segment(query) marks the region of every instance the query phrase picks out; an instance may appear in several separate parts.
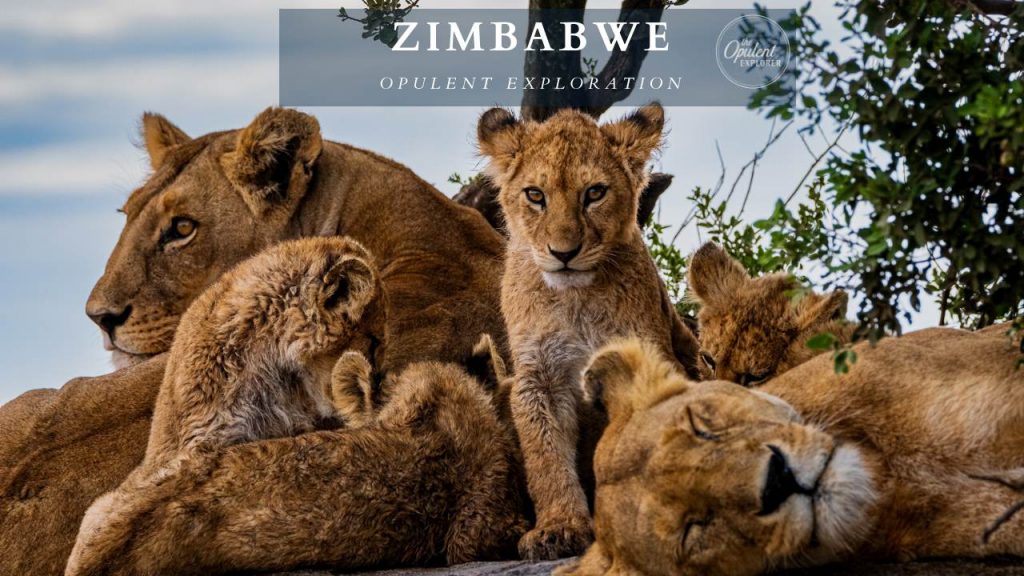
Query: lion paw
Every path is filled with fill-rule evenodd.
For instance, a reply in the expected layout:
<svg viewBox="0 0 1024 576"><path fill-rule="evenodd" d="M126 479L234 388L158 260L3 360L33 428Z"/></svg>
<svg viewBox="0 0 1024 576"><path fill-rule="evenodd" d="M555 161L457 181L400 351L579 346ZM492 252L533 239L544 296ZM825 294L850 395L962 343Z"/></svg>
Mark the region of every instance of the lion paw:
<svg viewBox="0 0 1024 576"><path fill-rule="evenodd" d="M594 539L591 521L588 517L581 517L562 522L540 524L525 534L520 540L518 546L520 555L524 560L533 561L541 561L552 560L582 554Z"/></svg>

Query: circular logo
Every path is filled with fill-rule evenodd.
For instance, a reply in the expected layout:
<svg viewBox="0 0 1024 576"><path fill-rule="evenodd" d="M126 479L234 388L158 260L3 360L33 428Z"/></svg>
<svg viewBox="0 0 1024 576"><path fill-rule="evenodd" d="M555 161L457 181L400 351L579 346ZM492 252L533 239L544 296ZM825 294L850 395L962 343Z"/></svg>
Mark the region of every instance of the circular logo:
<svg viewBox="0 0 1024 576"><path fill-rule="evenodd" d="M781 26L772 19L758 15L744 15L728 23L719 35L716 46L716 57L719 69L728 80L737 86L748 89L757 89L770 85L779 79L789 66L791 51L788 36Z"/></svg>

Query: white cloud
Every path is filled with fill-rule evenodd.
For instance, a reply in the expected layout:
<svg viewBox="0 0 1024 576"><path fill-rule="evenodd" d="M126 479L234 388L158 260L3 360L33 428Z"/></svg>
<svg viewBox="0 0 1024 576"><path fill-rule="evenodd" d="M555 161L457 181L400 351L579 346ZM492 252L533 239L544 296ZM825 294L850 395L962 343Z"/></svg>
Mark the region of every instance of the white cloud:
<svg viewBox="0 0 1024 576"><path fill-rule="evenodd" d="M36 64L29 67L0 66L0 106L31 103L45 98L129 100L136 101L160 101L168 99L189 98L219 101L250 97L255 94L265 95L277 93L277 60L271 54L254 55L218 55L205 59L183 56L136 59L129 58L91 63L87 66L69 63Z"/></svg>
<svg viewBox="0 0 1024 576"><path fill-rule="evenodd" d="M0 152L0 174L5 175L0 181L0 197L48 194L91 193L113 189L130 190L141 181L146 172L145 156L129 142L123 141L87 141Z"/></svg>

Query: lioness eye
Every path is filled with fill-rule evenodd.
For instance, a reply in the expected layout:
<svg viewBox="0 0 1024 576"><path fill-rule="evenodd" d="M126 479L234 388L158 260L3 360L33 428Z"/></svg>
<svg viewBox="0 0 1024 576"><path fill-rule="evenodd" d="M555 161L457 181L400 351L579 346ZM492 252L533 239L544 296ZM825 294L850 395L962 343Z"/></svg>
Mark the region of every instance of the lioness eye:
<svg viewBox="0 0 1024 576"><path fill-rule="evenodd" d="M174 217L169 226L161 235L160 242L164 245L187 239L193 236L198 226L198 222L186 217Z"/></svg>
<svg viewBox="0 0 1024 576"><path fill-rule="evenodd" d="M607 185L599 184L588 188L585 193L585 204L588 205L598 201L604 198L608 190Z"/></svg>
<svg viewBox="0 0 1024 576"><path fill-rule="evenodd" d="M714 358L710 354L706 352L702 352L701 355L702 359L707 366L712 370L716 370L716 364Z"/></svg>
<svg viewBox="0 0 1024 576"><path fill-rule="evenodd" d="M545 197L544 193L540 190L536 188L526 188L524 191L526 198L532 203L541 206L545 206Z"/></svg>
<svg viewBox="0 0 1024 576"><path fill-rule="evenodd" d="M721 437L711 432L705 421L694 414L693 410L689 407L687 407L687 416L694 436L702 440L715 441Z"/></svg>

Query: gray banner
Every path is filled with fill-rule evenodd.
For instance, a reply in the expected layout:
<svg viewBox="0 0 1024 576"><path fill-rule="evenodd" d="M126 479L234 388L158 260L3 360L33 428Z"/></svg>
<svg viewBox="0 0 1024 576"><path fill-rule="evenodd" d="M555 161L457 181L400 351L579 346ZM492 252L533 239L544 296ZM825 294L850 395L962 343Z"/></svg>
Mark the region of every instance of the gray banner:
<svg viewBox="0 0 1024 576"><path fill-rule="evenodd" d="M407 11L386 12L291 9L280 10L280 103L287 106L456 106L519 105L527 93L533 105L584 107L611 100L628 106L658 100L669 106L745 106L754 90L770 82L788 82L787 69L792 69L790 46L781 25L791 11L773 10L759 17L751 10L668 9L661 12L634 11L624 23L618 10L587 10L583 18L579 12L511 10L414 9Z"/></svg>

